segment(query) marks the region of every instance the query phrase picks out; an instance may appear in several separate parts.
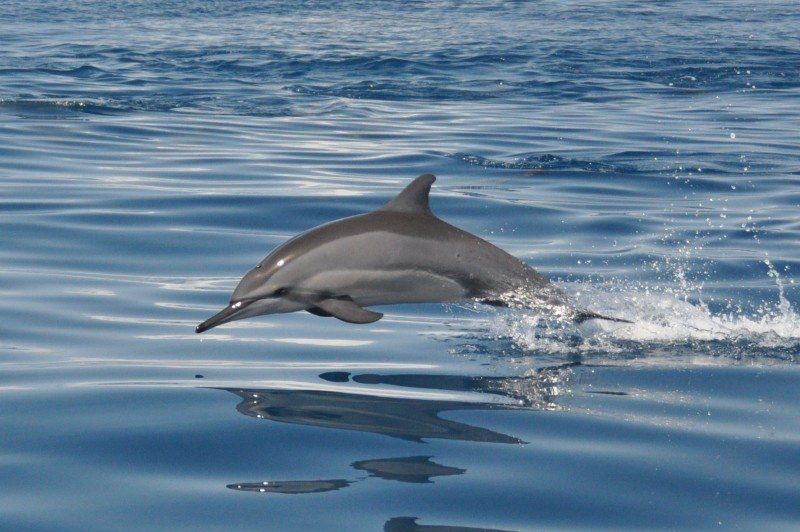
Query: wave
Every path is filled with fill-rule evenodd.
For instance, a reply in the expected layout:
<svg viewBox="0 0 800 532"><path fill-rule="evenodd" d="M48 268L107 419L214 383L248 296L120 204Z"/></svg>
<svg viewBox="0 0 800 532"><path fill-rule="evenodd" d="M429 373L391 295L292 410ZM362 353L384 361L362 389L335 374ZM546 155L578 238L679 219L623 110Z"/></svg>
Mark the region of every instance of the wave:
<svg viewBox="0 0 800 532"><path fill-rule="evenodd" d="M630 173L637 169L628 165L619 165L596 161L567 158L552 154L522 154L510 160L492 159L478 155L467 153L458 152L446 155L447 157L461 161L470 165L494 169L547 171L545 170L576 170L603 173L626 172Z"/></svg>
<svg viewBox="0 0 800 532"><path fill-rule="evenodd" d="M137 110L135 105L111 100L83 98L28 98L0 99L0 110L6 110L22 117L50 118L67 117L71 115L82 114L109 115L131 110ZM138 110L145 110L141 107L151 107L147 110L168 110L172 106L161 104L162 105L144 106L140 105Z"/></svg>
<svg viewBox="0 0 800 532"><path fill-rule="evenodd" d="M445 83L432 81L423 79L402 81L393 79L379 79L373 80L368 79L352 83L316 84L295 84L284 88L296 94L318 97L331 97L353 99L365 99L387 101L423 100L430 101L471 101L491 99L509 95L510 88L482 88L483 84L474 84L468 89L455 87L462 87L470 84Z"/></svg>
<svg viewBox="0 0 800 532"><path fill-rule="evenodd" d="M0 111L5 110L23 118L68 118L83 115L115 115L134 112L210 111L258 117L280 117L307 114L309 107L299 108L280 98L258 98L238 101L230 105L208 96L194 96L190 95L176 96L157 95L153 97L142 98L138 97L109 99L103 98L22 98L0 99ZM313 111L326 110L317 106Z"/></svg>

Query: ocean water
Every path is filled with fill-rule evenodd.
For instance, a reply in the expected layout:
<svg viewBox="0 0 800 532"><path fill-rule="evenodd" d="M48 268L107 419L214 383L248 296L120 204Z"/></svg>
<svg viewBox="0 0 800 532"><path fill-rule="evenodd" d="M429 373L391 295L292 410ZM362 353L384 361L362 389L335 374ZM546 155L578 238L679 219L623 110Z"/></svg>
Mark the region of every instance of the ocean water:
<svg viewBox="0 0 800 532"><path fill-rule="evenodd" d="M791 1L541 2L106 2L33 0L0 4L0 526L3 530L170 529L373 530L700 529L787 530L800 528L800 33L800 6ZM223 306L240 276L280 242L317 224L377 208L419 173L437 174L430 204L439 216L502 247L534 266L587 307L636 322L562 326L532 312L466 305L383 306L384 320L361 327L303 313L247 319L196 336L194 326Z"/></svg>

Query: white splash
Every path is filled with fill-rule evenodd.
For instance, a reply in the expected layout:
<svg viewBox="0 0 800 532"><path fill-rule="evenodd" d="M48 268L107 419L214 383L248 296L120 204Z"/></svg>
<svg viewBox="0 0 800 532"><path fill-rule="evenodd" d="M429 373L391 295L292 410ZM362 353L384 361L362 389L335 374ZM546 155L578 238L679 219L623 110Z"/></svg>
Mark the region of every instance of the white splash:
<svg viewBox="0 0 800 532"><path fill-rule="evenodd" d="M563 353L602 352L614 354L673 347L688 347L694 353L758 356L753 351L777 350L784 352L778 357L795 359L800 345L800 318L785 295L782 279L769 260L764 260L769 276L775 283L778 297L777 303L763 303L751 313L729 302L722 310L712 311L702 298L688 288L680 272L676 277L678 288L658 288L609 284L598 285L586 282L565 284L561 286L581 308L588 308L603 315L633 320L632 324L591 319L577 326L568 320L523 309L499 311L492 327L494 335L507 338L526 352Z"/></svg>

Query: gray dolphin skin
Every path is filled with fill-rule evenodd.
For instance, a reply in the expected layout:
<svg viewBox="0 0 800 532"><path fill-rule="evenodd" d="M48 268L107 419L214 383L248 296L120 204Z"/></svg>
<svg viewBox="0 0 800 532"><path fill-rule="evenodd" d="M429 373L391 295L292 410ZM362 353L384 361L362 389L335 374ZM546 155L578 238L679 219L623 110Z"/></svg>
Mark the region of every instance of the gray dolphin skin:
<svg viewBox="0 0 800 532"><path fill-rule="evenodd" d="M527 264L490 243L438 219L429 209L429 192L436 177L427 173L418 177L393 199L375 211L324 224L299 235L276 248L242 278L232 295L228 306L195 328L200 333L222 324L259 315L305 311L321 316L332 316L349 323L373 323L384 315L365 308L371 306L410 303L448 302L476 300L492 305L509 306L509 294L526 293L524 307L562 308L562 315L577 322L595 318L631 323L572 307L563 293Z"/></svg>

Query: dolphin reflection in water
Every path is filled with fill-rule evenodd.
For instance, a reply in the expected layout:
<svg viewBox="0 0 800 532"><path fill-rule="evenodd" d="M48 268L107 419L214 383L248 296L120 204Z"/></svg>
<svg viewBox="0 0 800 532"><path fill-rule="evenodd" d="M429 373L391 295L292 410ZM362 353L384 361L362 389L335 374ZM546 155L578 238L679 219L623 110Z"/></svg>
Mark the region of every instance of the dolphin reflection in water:
<svg viewBox="0 0 800 532"><path fill-rule="evenodd" d="M441 418L438 414L443 411L505 409L515 406L496 403L475 403L463 401L406 398L315 390L253 389L225 389L243 399L236 407L240 413L259 419L310 426L370 432L416 442L429 438L513 444L526 443L518 438L471 425Z"/></svg>
<svg viewBox="0 0 800 532"><path fill-rule="evenodd" d="M432 483L434 477L458 475L465 473L465 469L447 466L433 462L431 456L412 456L406 457L373 459L354 462L350 465L356 470L366 472L372 477L407 483ZM300 480L249 482L243 482L227 485L228 488L238 491L246 491L264 493L300 494L317 493L338 490L353 484L356 480L338 479L326 479L324 480Z"/></svg>
<svg viewBox="0 0 800 532"><path fill-rule="evenodd" d="M329 429L340 429L378 434L420 443L431 438L502 444L525 444L519 438L472 425L441 418L439 414L448 411L515 409L558 410L557 398L578 362L556 366L540 368L530 375L505 377L413 374L353 374L346 372L329 372L319 375L323 380L333 383L345 383L486 394L512 401L501 402L411 398L394 395L342 391L268 388L264 389L221 388L242 398L236 408L242 414L261 420L303 425ZM437 463L432 455L364 459L351 463L350 467L369 476L350 479L275 480L231 483L226 486L234 491L291 495L316 494L343 489L357 482L373 479L414 484L425 484L467 473L465 468ZM442 532L446 531L491 532L487 529L434 524L419 524L416 516L398 516L385 521L384 530L391 531Z"/></svg>
<svg viewBox="0 0 800 532"><path fill-rule="evenodd" d="M354 469L368 472L373 477L409 483L433 483L432 477L460 475L466 473L465 469L443 465L432 461L433 456L412 456L397 458L362 460L351 464Z"/></svg>
<svg viewBox="0 0 800 532"><path fill-rule="evenodd" d="M276 248L242 278L224 309L196 327L197 334L228 322L260 315L306 311L319 316L334 317L346 322L363 324L378 321L384 314L364 308L369 306L411 303L478 301L497 306L516 306L540 309L553 315L580 323L591 318L631 323L625 320L603 316L592 311L573 307L565 294L527 264L490 243L439 219L429 208L429 192L436 177L426 174L418 177L393 199L375 211L334 221L314 228L293 238Z"/></svg>
<svg viewBox="0 0 800 532"><path fill-rule="evenodd" d="M423 399L381 394L309 389L293 389L271 388L263 389L219 388L241 397L241 401L236 408L240 413L257 419L325 428L351 430L374 433L417 442L430 438L495 443L527 443L518 438L468 424L441 418L439 413L449 411L526 409L531 410L556 410L560 408L556 401L575 366L580 366L579 361L555 366L539 368L530 375L505 377L411 374L368 374L352 375L347 372L328 372L320 374L320 378L328 382L385 385L407 388L479 393L511 399L511 402L469 401L450 399Z"/></svg>
<svg viewBox="0 0 800 532"><path fill-rule="evenodd" d="M384 524L384 532L509 532L499 529L494 529L446 525L426 525L417 523L418 517L412 516L393 517Z"/></svg>

